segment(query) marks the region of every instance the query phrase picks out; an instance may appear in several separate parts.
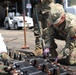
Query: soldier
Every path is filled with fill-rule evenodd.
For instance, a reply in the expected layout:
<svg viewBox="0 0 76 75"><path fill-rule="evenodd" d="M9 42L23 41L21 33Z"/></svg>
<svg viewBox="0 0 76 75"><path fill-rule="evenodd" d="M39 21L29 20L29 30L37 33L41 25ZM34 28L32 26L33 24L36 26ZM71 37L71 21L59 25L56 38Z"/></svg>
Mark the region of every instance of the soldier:
<svg viewBox="0 0 76 75"><path fill-rule="evenodd" d="M65 13L62 5L58 4L53 4L52 3L51 8L49 12L49 15L47 21L47 30L46 34L45 47L44 53L46 56L48 52L49 53L50 52L53 58L54 57L58 57L56 58L61 59L65 56L68 57L69 61L68 59L68 64L75 64L76 62L76 16L70 13ZM59 55L56 51L57 45L55 42L55 37L56 39L65 40L66 44L65 43L65 48L62 50L60 54Z"/></svg>
<svg viewBox="0 0 76 75"><path fill-rule="evenodd" d="M38 18L39 22L38 20L39 23L42 36L42 38L46 39L45 38L45 35L47 27L46 29L47 26L46 21L46 20L48 13L48 12L50 8L49 6L52 1L53 4L54 0L41 0L41 2L35 5L35 8L33 8L33 14L34 28L35 42L35 49L34 54L37 55L42 55L43 51L42 49L42 45L40 39L41 38L40 35L38 26L36 18L37 18L36 13L37 10ZM36 11L35 12L35 10L36 10Z"/></svg>

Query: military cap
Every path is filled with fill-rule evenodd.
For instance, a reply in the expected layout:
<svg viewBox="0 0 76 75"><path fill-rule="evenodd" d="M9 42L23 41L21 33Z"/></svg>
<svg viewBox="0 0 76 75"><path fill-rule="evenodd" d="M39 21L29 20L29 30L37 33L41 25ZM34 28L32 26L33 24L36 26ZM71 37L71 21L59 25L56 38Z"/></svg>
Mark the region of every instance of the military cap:
<svg viewBox="0 0 76 75"><path fill-rule="evenodd" d="M62 19L61 18L65 13L63 6L60 4L53 4L50 6L51 8L49 12L49 19L51 23L51 24L55 24L60 23L58 22Z"/></svg>

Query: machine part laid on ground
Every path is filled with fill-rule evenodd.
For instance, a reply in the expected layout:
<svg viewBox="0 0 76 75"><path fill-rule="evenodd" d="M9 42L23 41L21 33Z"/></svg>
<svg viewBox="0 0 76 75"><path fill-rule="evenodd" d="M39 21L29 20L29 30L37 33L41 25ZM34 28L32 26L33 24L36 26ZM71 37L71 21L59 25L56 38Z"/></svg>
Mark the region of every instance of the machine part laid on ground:
<svg viewBox="0 0 76 75"><path fill-rule="evenodd" d="M67 66L61 65L60 63L56 62L55 62L53 58L49 58L47 59L46 57L46 59L41 56L37 56L39 57L33 55L33 53L25 51L18 50L20 51L14 51L14 55L13 58L14 56L13 60L8 64L10 65L4 68L4 69L7 73L8 71L8 75L76 75L76 71L71 69Z"/></svg>

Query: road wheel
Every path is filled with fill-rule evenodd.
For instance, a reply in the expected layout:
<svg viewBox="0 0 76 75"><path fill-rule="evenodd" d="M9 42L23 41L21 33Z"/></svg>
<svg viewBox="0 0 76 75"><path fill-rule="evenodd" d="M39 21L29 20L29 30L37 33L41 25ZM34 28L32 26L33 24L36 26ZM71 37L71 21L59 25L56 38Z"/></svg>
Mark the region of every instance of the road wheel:
<svg viewBox="0 0 76 75"><path fill-rule="evenodd" d="M17 22L14 26L15 29L17 30L21 30L22 28L23 27L18 27L18 26Z"/></svg>
<svg viewBox="0 0 76 75"><path fill-rule="evenodd" d="M8 31L10 28L9 23L7 21L5 24L5 27Z"/></svg>

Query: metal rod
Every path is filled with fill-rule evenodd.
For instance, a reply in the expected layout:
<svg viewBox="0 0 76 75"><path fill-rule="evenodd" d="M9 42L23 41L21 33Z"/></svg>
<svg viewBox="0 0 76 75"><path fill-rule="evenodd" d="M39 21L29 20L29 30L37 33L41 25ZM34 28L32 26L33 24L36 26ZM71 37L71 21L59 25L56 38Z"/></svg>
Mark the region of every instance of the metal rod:
<svg viewBox="0 0 76 75"><path fill-rule="evenodd" d="M23 7L22 5L23 9L23 16L24 28L24 46L21 48L26 49L30 48L28 47L30 46L26 46L26 28L25 23L26 25L25 20L25 1L27 0L22 0L22 3Z"/></svg>

